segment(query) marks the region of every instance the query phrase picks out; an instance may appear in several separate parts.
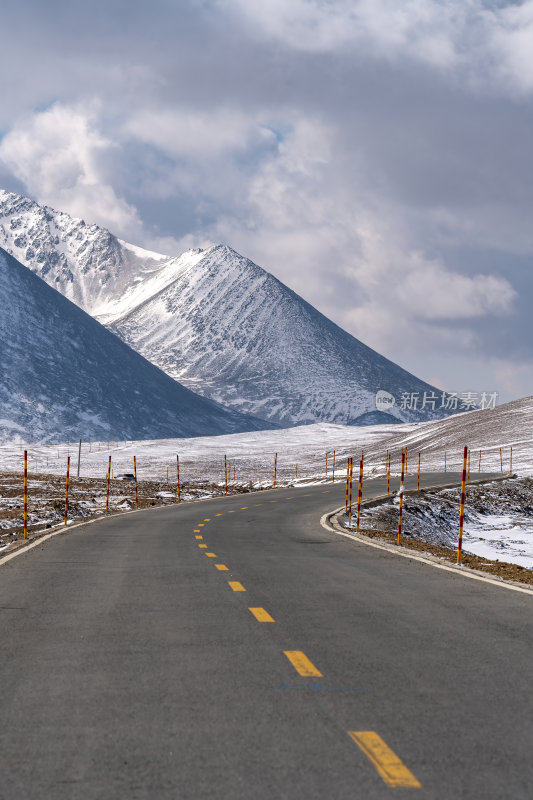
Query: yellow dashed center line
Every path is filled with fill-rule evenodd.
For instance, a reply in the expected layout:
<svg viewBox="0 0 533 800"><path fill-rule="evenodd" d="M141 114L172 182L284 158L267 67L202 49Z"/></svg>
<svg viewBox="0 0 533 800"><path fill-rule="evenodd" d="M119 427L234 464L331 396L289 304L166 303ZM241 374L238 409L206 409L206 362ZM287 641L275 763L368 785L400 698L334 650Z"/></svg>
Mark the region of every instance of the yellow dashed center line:
<svg viewBox="0 0 533 800"><path fill-rule="evenodd" d="M221 516L224 514L220 513L218 513L214 516L219 517L217 516Z"/></svg>
<svg viewBox="0 0 533 800"><path fill-rule="evenodd" d="M276 500L271 500L270 503L275 503L278 501Z"/></svg>
<svg viewBox="0 0 533 800"><path fill-rule="evenodd" d="M217 557L216 554L212 553L213 552L209 552L205 554L208 557L216 558Z"/></svg>
<svg viewBox="0 0 533 800"><path fill-rule="evenodd" d="M194 533L200 533L200 530L198 529L194 529Z"/></svg>
<svg viewBox="0 0 533 800"><path fill-rule="evenodd" d="M204 544L202 543L197 546L202 549L207 549L207 544Z"/></svg>
<svg viewBox="0 0 533 800"><path fill-rule="evenodd" d="M205 522L211 521L211 518L208 518L204 519L204 523Z"/></svg>
<svg viewBox="0 0 533 800"><path fill-rule="evenodd" d="M235 513L235 510L229 510L228 513Z"/></svg>
<svg viewBox="0 0 533 800"><path fill-rule="evenodd" d="M284 653L299 674L305 677L323 677L321 672L316 668L303 652L299 651L284 651Z"/></svg>
<svg viewBox="0 0 533 800"><path fill-rule="evenodd" d="M205 526L204 523L200 523L199 522L198 527L203 527Z"/></svg>
<svg viewBox="0 0 533 800"><path fill-rule="evenodd" d="M348 731L349 735L373 764L380 775L388 786L393 787L421 788L421 784L405 765L376 732L370 731Z"/></svg>
<svg viewBox="0 0 533 800"><path fill-rule="evenodd" d="M249 508L247 507L241 507L240 511L241 510L245 510Z"/></svg>
<svg viewBox="0 0 533 800"><path fill-rule="evenodd" d="M274 622L274 620L270 614L264 609L260 607L256 607L254 608L249 608L249 611L253 614L257 621L262 622Z"/></svg>
<svg viewBox="0 0 533 800"><path fill-rule="evenodd" d="M236 581L229 581L228 583L232 590L235 591L247 591L244 587L240 582Z"/></svg>
<svg viewBox="0 0 533 800"><path fill-rule="evenodd" d="M228 571L228 567L226 565L222 564L215 564L216 568L221 571Z"/></svg>
<svg viewBox="0 0 533 800"><path fill-rule="evenodd" d="M264 505L261 503L257 504L255 504L255 507L258 507Z"/></svg>

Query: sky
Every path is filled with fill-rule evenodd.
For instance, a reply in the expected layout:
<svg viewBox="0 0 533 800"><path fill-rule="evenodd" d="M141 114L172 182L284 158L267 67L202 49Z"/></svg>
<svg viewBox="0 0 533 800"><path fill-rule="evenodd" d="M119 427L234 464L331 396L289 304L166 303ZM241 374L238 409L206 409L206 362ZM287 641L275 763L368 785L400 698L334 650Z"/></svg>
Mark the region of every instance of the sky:
<svg viewBox="0 0 533 800"><path fill-rule="evenodd" d="M3 7L0 31L1 102L0 107L0 186L107 228L127 241L174 256L191 247L224 242L268 270L343 328L414 374L447 391L499 392L501 402L533 393L533 1L471 0L217 0L83 0L19 0Z"/></svg>

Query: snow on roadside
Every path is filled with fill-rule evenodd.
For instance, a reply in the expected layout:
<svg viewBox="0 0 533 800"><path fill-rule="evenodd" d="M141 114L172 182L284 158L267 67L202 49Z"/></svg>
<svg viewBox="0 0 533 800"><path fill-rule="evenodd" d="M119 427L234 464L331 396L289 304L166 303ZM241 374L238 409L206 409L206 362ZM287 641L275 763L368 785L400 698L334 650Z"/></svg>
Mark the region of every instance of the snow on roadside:
<svg viewBox="0 0 533 800"><path fill-rule="evenodd" d="M463 551L494 561L513 563L533 570L533 479L523 478L470 486L467 489L463 538ZM419 495L404 495L403 534L429 543L455 550L457 543L460 493L458 488L434 491L427 491ZM362 511L361 527L387 531L395 531L398 523L398 496L394 495L389 502Z"/></svg>

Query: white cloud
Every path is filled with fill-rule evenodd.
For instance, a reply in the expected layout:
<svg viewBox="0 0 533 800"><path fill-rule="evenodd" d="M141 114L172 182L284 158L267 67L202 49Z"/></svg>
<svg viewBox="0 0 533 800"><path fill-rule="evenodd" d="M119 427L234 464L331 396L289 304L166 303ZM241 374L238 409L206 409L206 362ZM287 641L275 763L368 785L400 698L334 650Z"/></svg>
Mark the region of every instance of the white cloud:
<svg viewBox="0 0 533 800"><path fill-rule="evenodd" d="M0 142L0 159L26 187L27 191L39 201L106 227L124 237L138 231L142 226L136 209L116 194L106 177L106 159L111 157L119 147L97 129L94 111L71 107L57 103L50 108L27 117L14 126Z"/></svg>
<svg viewBox="0 0 533 800"><path fill-rule="evenodd" d="M179 108L146 108L134 112L125 122L123 130L124 134L153 145L169 155L177 157L188 156L209 158L230 151L241 151L265 142L275 142L275 134L260 122L260 116L256 111L252 114L237 108L217 108L206 110Z"/></svg>
<svg viewBox="0 0 533 800"><path fill-rule="evenodd" d="M516 90L530 92L533 88L533 0L503 5L489 5L483 0L343 0L264 0L260 3L251 3L247 0L218 0L219 7L248 22L250 33L260 39L266 38L275 39L296 50L315 52L349 53L353 56L399 62L418 61L445 72L456 71L461 81L466 80L474 89L483 87L483 91L505 91L512 87Z"/></svg>

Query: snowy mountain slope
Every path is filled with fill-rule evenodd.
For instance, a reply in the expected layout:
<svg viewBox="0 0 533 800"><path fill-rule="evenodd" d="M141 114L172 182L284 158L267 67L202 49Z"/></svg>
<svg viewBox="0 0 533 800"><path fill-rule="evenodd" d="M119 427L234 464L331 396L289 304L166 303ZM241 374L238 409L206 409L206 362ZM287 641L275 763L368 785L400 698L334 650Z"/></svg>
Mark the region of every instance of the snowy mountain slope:
<svg viewBox="0 0 533 800"><path fill-rule="evenodd" d="M68 441L74 439L126 439L230 433L265 427L259 421L243 417L187 390L132 350L113 334L6 253L0 248L0 333L2 344L0 355L0 441Z"/></svg>
<svg viewBox="0 0 533 800"><path fill-rule="evenodd" d="M128 296L131 304L138 300L138 305L114 319L106 317L112 328L129 344L174 377L202 394L241 410L283 425L291 425L325 421L347 424L384 421L391 418L376 412L375 395L382 388L400 400L402 392L418 392L420 401L432 388L369 348L334 324L271 275L227 246L217 245L208 250L200 257L187 254L161 268L169 282L162 288L156 289L157 275L149 278ZM426 419L432 415L426 412L403 410L396 404L390 412L399 421Z"/></svg>
<svg viewBox="0 0 533 800"><path fill-rule="evenodd" d="M41 206L29 199L0 189L0 246L79 306L92 315L105 312L109 300L120 295L137 282L157 269L168 257L132 246L118 239L106 230L45 206Z"/></svg>
<svg viewBox="0 0 533 800"><path fill-rule="evenodd" d="M481 471L509 472L510 466L510 448L513 447L513 471L522 476L533 475L533 397L527 397L500 405L493 409L478 410L456 415L439 421L422 423L408 428L400 425L390 438L365 450L365 458L383 462L385 449L395 454L396 470L399 469L401 448L405 448L413 455L409 457L410 471L417 467L417 453L421 451L421 462L423 470L444 470L444 453L447 453L447 469L460 472L462 465L463 447L468 446L471 451L471 473L477 472L479 465L479 454L481 450ZM500 462L500 448L502 448L502 459Z"/></svg>
<svg viewBox="0 0 533 800"><path fill-rule="evenodd" d="M102 323L108 324L127 343L174 378L203 395L234 408L282 425L306 424L323 421L344 424L372 424L388 421L418 421L444 416L438 399L435 411L420 408L425 393L434 389L372 350L334 324L271 275L227 246L217 245L205 251L189 251L177 258L150 253L116 239L111 233L11 193L0 191L0 245ZM375 408L376 391L385 389L397 400L386 416ZM418 394L418 409L400 408L402 392Z"/></svg>

